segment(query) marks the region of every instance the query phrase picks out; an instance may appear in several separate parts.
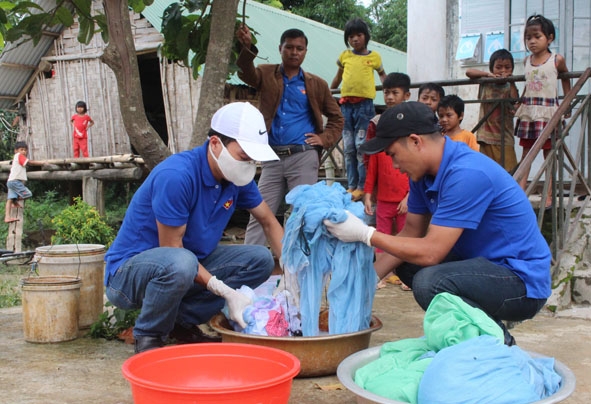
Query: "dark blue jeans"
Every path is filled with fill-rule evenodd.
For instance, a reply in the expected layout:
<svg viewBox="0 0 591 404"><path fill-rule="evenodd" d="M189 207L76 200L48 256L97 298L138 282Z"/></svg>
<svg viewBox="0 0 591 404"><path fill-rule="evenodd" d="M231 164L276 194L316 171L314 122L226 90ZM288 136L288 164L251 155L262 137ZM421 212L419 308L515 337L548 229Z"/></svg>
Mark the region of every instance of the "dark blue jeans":
<svg viewBox="0 0 591 404"><path fill-rule="evenodd" d="M425 311L434 297L440 293L447 292L461 298L471 306L481 309L500 325L501 320L512 321L521 321L532 318L545 305L546 299L527 298L525 285L521 279L509 269L495 264L481 257L465 260L455 260L449 256L443 263L434 266L424 267L406 263L399 266L396 271L401 281L412 287L415 299Z"/></svg>
<svg viewBox="0 0 591 404"><path fill-rule="evenodd" d="M375 115L375 110L373 100L369 99L355 104L347 103L341 104L341 110L345 121L342 136L344 147L344 151L346 170L348 185L348 189L352 190L359 189L363 190L366 176L366 171L363 159L363 154L359 152L360 146L365 142L367 129L370 121Z"/></svg>
<svg viewBox="0 0 591 404"><path fill-rule="evenodd" d="M121 309L142 309L134 327L134 336L156 336L165 337L173 329L175 322L186 327L197 325L206 322L215 314L220 311L225 303L224 299L213 294L204 287L194 282L199 262L191 251L181 248L160 247L145 251L127 260L110 279L106 292L108 300ZM219 245L209 256L199 261L210 273L234 289L246 285L254 289L268 279L274 267L274 260L269 250L265 246L235 245Z"/></svg>

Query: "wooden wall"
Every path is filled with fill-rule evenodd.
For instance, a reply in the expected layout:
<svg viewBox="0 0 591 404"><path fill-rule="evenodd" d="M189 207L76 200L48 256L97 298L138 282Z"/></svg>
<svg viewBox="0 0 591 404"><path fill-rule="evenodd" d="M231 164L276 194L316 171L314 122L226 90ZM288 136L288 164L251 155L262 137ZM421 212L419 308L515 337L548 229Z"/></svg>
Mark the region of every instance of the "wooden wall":
<svg viewBox="0 0 591 404"><path fill-rule="evenodd" d="M125 131L120 111L115 77L110 68L98 60L105 46L99 34L95 35L90 45L82 45L77 41L78 25L74 24L71 28L65 29L55 41L53 50L41 61L52 63L52 75L39 73L26 99L27 119L21 122L21 137L29 143L30 159L41 160L72 157L72 127L70 122L77 100L85 101L89 108L88 113L96 123L89 131L89 156L105 156L131 153L131 147L128 136ZM184 150L188 147L196 114L200 88L200 80L192 80L190 69L162 60L160 64L162 88L170 148L173 153ZM130 11L130 17L138 54L155 53L163 38L146 19ZM93 7L100 7L100 2L93 2Z"/></svg>
<svg viewBox="0 0 591 404"><path fill-rule="evenodd" d="M185 68L176 63L163 59L160 64L161 68L161 76L163 83L163 95L165 108L167 119L167 127L169 135L169 149L174 153L188 149L192 133L197 112L201 83L201 79L193 80L191 69Z"/></svg>

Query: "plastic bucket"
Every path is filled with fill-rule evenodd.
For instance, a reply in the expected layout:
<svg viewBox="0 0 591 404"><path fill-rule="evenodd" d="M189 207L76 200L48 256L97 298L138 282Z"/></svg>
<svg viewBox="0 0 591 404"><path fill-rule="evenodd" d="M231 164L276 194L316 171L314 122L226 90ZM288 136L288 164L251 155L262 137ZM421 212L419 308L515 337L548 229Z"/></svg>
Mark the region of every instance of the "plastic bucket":
<svg viewBox="0 0 591 404"><path fill-rule="evenodd" d="M36 248L34 259L37 263L39 276L51 276L66 275L80 278L83 282L81 287L78 324L81 329L88 328L97 321L104 308L104 289L103 285L104 277L104 266L105 246L98 244L66 244L62 245L43 246Z"/></svg>
<svg viewBox="0 0 591 404"><path fill-rule="evenodd" d="M21 280L24 339L29 342L44 343L68 341L77 338L78 332L78 314L81 280L74 277L63 276L49 277L42 277L25 278Z"/></svg>
<svg viewBox="0 0 591 404"><path fill-rule="evenodd" d="M403 402L390 399L375 394L364 389L354 382L355 373L358 369L379 358L381 346L377 346L356 353L351 355L341 362L337 369L337 376L339 380L347 389L355 394L357 399L357 404L370 404L374 403L387 404L406 404ZM561 386L557 392L547 398L534 402L538 404L551 404L561 402L571 395L575 389L576 380L574 375L570 369L558 360L554 360L554 369L562 378ZM532 357L537 359L544 356L534 352L527 352Z"/></svg>
<svg viewBox="0 0 591 404"><path fill-rule="evenodd" d="M277 349L247 344L217 343L202 343L165 347L144 352L127 359L122 366L122 373L130 383L135 404L193 403L206 404L233 403L250 404L261 403L274 404L287 403L290 396L292 381L300 369L300 362L294 355Z"/></svg>

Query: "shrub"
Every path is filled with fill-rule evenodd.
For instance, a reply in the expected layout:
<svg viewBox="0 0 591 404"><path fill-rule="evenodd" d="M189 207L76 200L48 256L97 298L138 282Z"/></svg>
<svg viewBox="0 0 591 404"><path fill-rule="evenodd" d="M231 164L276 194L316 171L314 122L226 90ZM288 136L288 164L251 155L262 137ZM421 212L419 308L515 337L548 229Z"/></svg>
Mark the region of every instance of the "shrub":
<svg viewBox="0 0 591 404"><path fill-rule="evenodd" d="M115 235L115 231L105 222L96 209L85 202L79 197L74 197L74 204L66 208L52 219L52 223L56 232L52 237L52 244L67 244L71 243L84 244L100 244L104 245L108 248L114 239Z"/></svg>
<svg viewBox="0 0 591 404"><path fill-rule="evenodd" d="M105 305L108 309L102 313L97 321L91 325L90 334L91 338L104 338L108 340L117 339L120 333L134 326L135 322L140 311L139 309L133 310L125 310L115 307L112 303L108 302Z"/></svg>
<svg viewBox="0 0 591 404"><path fill-rule="evenodd" d="M52 218L68 205L66 200L58 194L58 192L49 190L39 194L34 194L33 198L26 200L24 212L23 235L22 246L26 249L33 249L41 245L49 244L50 235L53 234L53 229ZM7 240L8 234L8 225L0 227L0 244ZM0 216L4 216L5 207L5 203L0 203Z"/></svg>

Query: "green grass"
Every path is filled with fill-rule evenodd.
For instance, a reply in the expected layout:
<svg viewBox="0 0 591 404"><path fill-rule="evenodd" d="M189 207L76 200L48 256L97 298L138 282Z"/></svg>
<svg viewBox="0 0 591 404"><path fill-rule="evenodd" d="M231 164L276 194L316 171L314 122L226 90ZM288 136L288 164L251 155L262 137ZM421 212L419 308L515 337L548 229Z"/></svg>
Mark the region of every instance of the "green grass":
<svg viewBox="0 0 591 404"><path fill-rule="evenodd" d="M55 227L52 223L52 219L68 207L68 201L64 194L63 190L51 190L41 189L33 192L35 196L26 202L22 246L22 251L34 250L38 247L51 244L51 237L55 232ZM28 275L31 265L18 265L13 261L11 265L0 262L0 308L6 308L21 305L21 291L20 280ZM127 184L121 185L117 184L109 189L106 199L107 211L105 217L108 223L117 231L123 218L130 199L137 186ZM0 227L0 249L4 248L8 233L8 226L3 223ZM4 216L6 194L0 194L0 215ZM40 185L38 183L30 185Z"/></svg>
<svg viewBox="0 0 591 404"><path fill-rule="evenodd" d="M21 293L20 280L28 275L30 269L30 265L6 265L2 263L0 266L0 308L6 308L21 305Z"/></svg>

